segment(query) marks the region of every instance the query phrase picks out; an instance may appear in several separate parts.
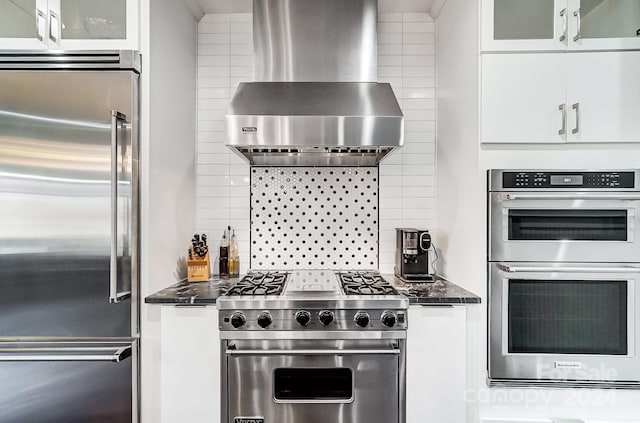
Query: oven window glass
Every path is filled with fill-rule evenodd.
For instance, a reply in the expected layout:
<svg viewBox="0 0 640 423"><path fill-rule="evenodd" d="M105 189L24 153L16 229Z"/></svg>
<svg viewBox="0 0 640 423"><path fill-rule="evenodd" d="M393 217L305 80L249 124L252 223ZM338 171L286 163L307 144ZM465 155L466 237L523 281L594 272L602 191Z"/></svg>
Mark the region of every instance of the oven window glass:
<svg viewBox="0 0 640 423"><path fill-rule="evenodd" d="M590 241L627 241L628 226L627 210L560 210L538 209L510 209L508 215L508 240L567 240Z"/></svg>
<svg viewBox="0 0 640 423"><path fill-rule="evenodd" d="M274 397L278 400L348 400L353 398L353 380L351 368L279 368L274 370Z"/></svg>
<svg viewBox="0 0 640 423"><path fill-rule="evenodd" d="M564 280L560 281L518 280L509 280L508 301L508 347L510 353L588 354L593 355L627 355L627 281L598 281Z"/></svg>

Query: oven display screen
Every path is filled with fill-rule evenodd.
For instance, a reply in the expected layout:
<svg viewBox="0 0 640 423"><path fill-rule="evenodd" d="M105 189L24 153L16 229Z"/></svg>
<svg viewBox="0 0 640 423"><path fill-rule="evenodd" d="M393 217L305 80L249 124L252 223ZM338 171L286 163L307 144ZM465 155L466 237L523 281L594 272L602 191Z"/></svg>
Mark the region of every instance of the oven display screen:
<svg viewBox="0 0 640 423"><path fill-rule="evenodd" d="M509 283L508 298L508 349L510 353L588 354L593 355L628 355L628 309L627 305L628 289L626 280L617 281L613 280L556 280L552 281L511 279Z"/></svg>
<svg viewBox="0 0 640 423"><path fill-rule="evenodd" d="M277 400L294 401L333 400L349 400L353 398L353 377L351 369L347 368L278 368L274 370L274 398Z"/></svg>

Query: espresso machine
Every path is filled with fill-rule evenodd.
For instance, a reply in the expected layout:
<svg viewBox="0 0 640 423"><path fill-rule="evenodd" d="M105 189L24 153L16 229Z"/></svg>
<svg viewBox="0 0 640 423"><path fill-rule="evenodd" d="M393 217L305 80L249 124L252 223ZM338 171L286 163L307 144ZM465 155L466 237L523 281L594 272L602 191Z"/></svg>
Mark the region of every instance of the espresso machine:
<svg viewBox="0 0 640 423"><path fill-rule="evenodd" d="M431 247L431 237L428 231L424 230L401 228L396 228L396 240L395 273L396 277L408 282L430 282L434 281L434 270L431 263L429 251Z"/></svg>

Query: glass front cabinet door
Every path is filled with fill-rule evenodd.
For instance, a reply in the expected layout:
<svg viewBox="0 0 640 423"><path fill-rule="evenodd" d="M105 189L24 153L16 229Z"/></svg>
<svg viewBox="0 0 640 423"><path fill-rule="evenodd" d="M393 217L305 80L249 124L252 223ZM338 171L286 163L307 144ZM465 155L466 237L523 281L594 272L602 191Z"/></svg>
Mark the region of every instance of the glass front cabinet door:
<svg viewBox="0 0 640 423"><path fill-rule="evenodd" d="M636 0L482 0L482 51L543 51L640 49L640 1Z"/></svg>
<svg viewBox="0 0 640 423"><path fill-rule="evenodd" d="M15 49L60 49L64 50L83 49L138 49L139 29L139 0L0 0L0 42L2 48Z"/></svg>
<svg viewBox="0 0 640 423"><path fill-rule="evenodd" d="M571 5L570 12L570 23L569 50L607 50L640 49L640 1L636 0L568 0Z"/></svg>

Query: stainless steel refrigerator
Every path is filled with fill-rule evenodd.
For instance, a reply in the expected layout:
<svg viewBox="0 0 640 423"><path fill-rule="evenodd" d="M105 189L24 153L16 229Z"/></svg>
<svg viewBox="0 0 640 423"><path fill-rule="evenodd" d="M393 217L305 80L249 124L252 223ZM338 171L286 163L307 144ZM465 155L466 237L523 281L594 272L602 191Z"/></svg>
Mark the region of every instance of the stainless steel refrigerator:
<svg viewBox="0 0 640 423"><path fill-rule="evenodd" d="M138 421L139 232L138 141L140 57L137 53L129 51L85 52L1 52L0 57L0 423L74 422L93 423L112 423Z"/></svg>

